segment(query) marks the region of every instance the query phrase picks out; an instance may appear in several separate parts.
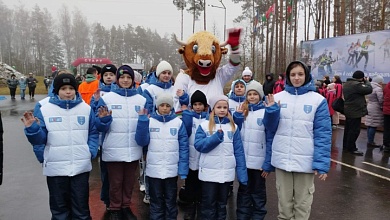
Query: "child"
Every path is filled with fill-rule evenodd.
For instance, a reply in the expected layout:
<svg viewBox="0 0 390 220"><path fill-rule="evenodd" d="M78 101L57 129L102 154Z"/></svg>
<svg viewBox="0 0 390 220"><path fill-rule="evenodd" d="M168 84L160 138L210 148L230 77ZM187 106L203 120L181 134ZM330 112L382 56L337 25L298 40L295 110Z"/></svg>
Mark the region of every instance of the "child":
<svg viewBox="0 0 390 220"><path fill-rule="evenodd" d="M91 98L96 91L99 87L99 81L97 78L98 74L98 70L96 68L92 67L91 67L87 69L86 77L85 81L80 84L79 88L79 92L81 95L83 100L89 105L91 100Z"/></svg>
<svg viewBox="0 0 390 220"><path fill-rule="evenodd" d="M185 191L188 196L188 200L192 203L187 207L184 219L195 219L197 212L197 207L201 200L201 183L198 177L199 162L200 154L194 147L195 134L198 127L202 122L206 120L207 112L207 100L205 94L199 90L196 90L191 97L191 109L185 110L183 111L182 120L185 125L187 133L189 137L189 171L187 179L185 181ZM200 216L200 213L197 214Z"/></svg>
<svg viewBox="0 0 390 220"><path fill-rule="evenodd" d="M328 107L326 99L316 92L311 75L306 65L299 61L294 61L288 65L286 72L286 85L285 90L275 95L275 100L280 100L281 109L279 125L274 138L272 146L272 150L271 163L275 168L279 212L278 219L309 219L314 190L314 176L319 174L319 180L325 180L330 166L330 154L332 133Z"/></svg>
<svg viewBox="0 0 390 220"><path fill-rule="evenodd" d="M199 178L202 182L201 219L226 219L227 212L226 208L229 190L231 182L235 180L235 169L237 172L238 181L246 186L248 179L245 161L245 156L239 130L233 121L231 114L229 113L228 98L222 95L210 97L209 101L211 112L208 119L200 124L195 135L195 148L201 153L199 163Z"/></svg>
<svg viewBox="0 0 390 220"><path fill-rule="evenodd" d="M267 102L262 101L264 95L262 85L256 82L254 82L247 86L246 100L243 104L234 114L241 119L238 123L238 127L241 127L241 135L243 143L248 176L248 185L239 184L237 198L237 219L264 219L267 212L265 208L266 202L266 184L265 179L270 172L274 170L271 164L271 152L272 140L278 125L280 110L279 106L274 101L273 94L269 94L266 98Z"/></svg>
<svg viewBox="0 0 390 220"><path fill-rule="evenodd" d="M233 81L231 87L231 91L232 91L229 96L229 109L232 115L233 115L237 107L242 104L245 100L245 96L246 84L244 80L240 79ZM258 82L254 81L252 81L256 83Z"/></svg>
<svg viewBox="0 0 390 220"><path fill-rule="evenodd" d="M107 64L102 68L101 73L102 77L100 79L99 89L95 92L91 99L90 105L94 112L98 114L96 107L100 98L105 94L111 91L111 85L116 82L116 73L117 69L115 65L111 64ZM102 150L100 150L100 166L102 186L101 191L100 197L101 201L103 201L106 206L106 210L108 210L110 205L109 194L109 186L108 173L106 163L102 160L102 156L101 154ZM99 146L102 146L104 134L100 133L99 136Z"/></svg>
<svg viewBox="0 0 390 220"><path fill-rule="evenodd" d="M172 67L167 61L162 61L157 65L156 72L157 82L150 82L153 84L151 84L144 90L143 95L146 98L147 102L147 109L150 113L154 111L155 102L157 95L162 93L164 92L172 94L176 93L172 85L172 76L173 72ZM181 105L178 103L174 105L176 106L172 106L175 110L175 112L181 111L180 110ZM183 96L183 98L188 97L188 94L187 96Z"/></svg>
<svg viewBox="0 0 390 220"><path fill-rule="evenodd" d="M19 80L20 92L21 100L25 100L25 91L27 86L27 82L25 76L22 76Z"/></svg>
<svg viewBox="0 0 390 220"><path fill-rule="evenodd" d="M63 74L56 77L54 81L54 95L50 98L49 102L38 109L37 117L33 116L32 112L25 112L22 119L25 126L25 133L30 143L34 145L45 145L44 154L43 173L47 178L47 182L49 190L50 204L50 208L52 215L52 219L91 219L89 208L89 173L92 169L91 158L95 158L97 154L98 144L98 134L94 125L94 114L90 107L83 102L77 90L77 84L73 75L69 74Z"/></svg>
<svg viewBox="0 0 390 220"><path fill-rule="evenodd" d="M155 102L156 111L151 114L150 118L147 117L146 110L140 113L136 134L136 140L139 145L144 146L148 145L146 173L149 183L150 205L150 219L177 219L178 211L176 206L177 186L178 174L182 179L186 179L188 172L188 160L189 154L187 133L183 122L173 113L173 98L171 94L167 93L159 93Z"/></svg>
<svg viewBox="0 0 390 220"><path fill-rule="evenodd" d="M99 131L105 133L102 148L102 159L106 164L108 172L109 185L110 211L110 215L111 219L121 219L123 214L128 219L137 219L130 208L132 192L136 176L136 172L138 165L138 161L142 155L142 147L137 144L135 140L136 124L139 110L144 107L146 103L146 99L139 94L135 88L134 77L134 71L130 66L124 65L118 68L116 75L117 83L112 85L111 91L100 98L97 106L98 112L98 117L96 117L96 125Z"/></svg>

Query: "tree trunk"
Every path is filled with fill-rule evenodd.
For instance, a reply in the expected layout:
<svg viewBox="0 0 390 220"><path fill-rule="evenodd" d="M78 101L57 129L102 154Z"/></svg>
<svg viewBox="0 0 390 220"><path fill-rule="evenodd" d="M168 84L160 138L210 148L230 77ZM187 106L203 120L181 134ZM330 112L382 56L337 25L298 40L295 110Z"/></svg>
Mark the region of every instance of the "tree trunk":
<svg viewBox="0 0 390 220"><path fill-rule="evenodd" d="M340 25L340 29L339 27L340 33L339 31L339 36L344 36L345 34L345 27L346 11L346 0L341 0L340 3L341 3L340 6L340 20L339 18L340 23L339 23Z"/></svg>
<svg viewBox="0 0 390 220"><path fill-rule="evenodd" d="M293 60L296 60L297 48L297 34L298 26L297 19L298 9L297 11L298 7L298 1L295 1L295 4L294 9L295 7L294 14L294 36L293 53Z"/></svg>

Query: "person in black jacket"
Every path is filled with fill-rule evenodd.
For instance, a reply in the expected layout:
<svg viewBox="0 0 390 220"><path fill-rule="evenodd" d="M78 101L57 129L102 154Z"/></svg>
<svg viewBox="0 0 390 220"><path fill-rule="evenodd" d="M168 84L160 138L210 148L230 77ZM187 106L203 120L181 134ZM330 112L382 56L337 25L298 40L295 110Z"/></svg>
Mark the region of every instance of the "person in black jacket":
<svg viewBox="0 0 390 220"><path fill-rule="evenodd" d="M263 86L264 95L267 96L269 94L273 94L273 90L275 83L274 76L273 78L273 73L269 73L267 74L266 75L266 79Z"/></svg>
<svg viewBox="0 0 390 220"><path fill-rule="evenodd" d="M29 93L30 99L34 99L36 84L37 83L38 83L37 79L33 77L33 73L29 73L29 77L26 79L29 90Z"/></svg>
<svg viewBox="0 0 390 220"><path fill-rule="evenodd" d="M364 72L357 70L353 74L352 78L348 78L346 82L343 86L343 93L345 101L344 104L344 114L346 119L345 124L343 142L343 150L358 156L362 156L363 152L359 151L356 145L356 141L358 138L360 133L361 119L364 116L368 113L367 109L367 105L365 95L372 93L372 87L370 82L364 76Z"/></svg>

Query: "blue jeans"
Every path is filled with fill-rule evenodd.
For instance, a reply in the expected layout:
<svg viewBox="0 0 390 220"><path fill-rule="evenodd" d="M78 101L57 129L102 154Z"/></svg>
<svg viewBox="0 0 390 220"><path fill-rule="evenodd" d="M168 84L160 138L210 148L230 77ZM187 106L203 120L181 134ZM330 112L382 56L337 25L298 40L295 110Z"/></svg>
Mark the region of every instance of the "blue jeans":
<svg viewBox="0 0 390 220"><path fill-rule="evenodd" d="M91 219L89 207L89 172L85 172L71 177L65 176L61 176L47 177L47 183L49 190L49 198L50 208L52 215L52 220L82 219L90 220Z"/></svg>
<svg viewBox="0 0 390 220"><path fill-rule="evenodd" d="M370 144L374 143L374 140L377 127L376 129L376 127L372 127L368 126L367 129L367 133L368 143L372 143Z"/></svg>
<svg viewBox="0 0 390 220"><path fill-rule="evenodd" d="M248 185L244 185L240 183L237 196L237 220L248 220L253 219L260 220L264 219L267 212L265 207L267 199L266 196L266 179L261 176L262 171L258 170L251 169L247 169L248 177Z"/></svg>
<svg viewBox="0 0 390 220"><path fill-rule="evenodd" d="M163 219L168 220L177 220L178 210L176 205L177 189L177 182L178 176L175 177L163 179L149 177L147 176L149 182L150 204L150 220L159 220Z"/></svg>
<svg viewBox="0 0 390 220"><path fill-rule="evenodd" d="M226 208L231 182L220 183L210 182L206 182L202 181L202 191L201 214L201 220L225 220L227 216L227 212Z"/></svg>
<svg viewBox="0 0 390 220"><path fill-rule="evenodd" d="M20 93L21 99L25 99L25 89L20 89Z"/></svg>

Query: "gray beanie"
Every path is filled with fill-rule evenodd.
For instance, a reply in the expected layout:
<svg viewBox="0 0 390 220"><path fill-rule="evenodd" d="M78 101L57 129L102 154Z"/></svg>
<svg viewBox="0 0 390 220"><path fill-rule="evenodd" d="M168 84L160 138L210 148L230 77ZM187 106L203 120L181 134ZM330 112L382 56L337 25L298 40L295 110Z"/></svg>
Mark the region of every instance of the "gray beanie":
<svg viewBox="0 0 390 220"><path fill-rule="evenodd" d="M251 81L248 85L247 83L246 89L246 93L247 95L250 90L255 90L260 96L260 101L264 96L263 86L258 82L256 81Z"/></svg>
<svg viewBox="0 0 390 220"><path fill-rule="evenodd" d="M384 81L383 77L379 75L375 75L372 79L372 82L375 82L379 84L382 84Z"/></svg>
<svg viewBox="0 0 390 220"><path fill-rule="evenodd" d="M171 94L167 93L162 93L158 95L157 94L156 104L156 108L162 104L165 103L169 104L171 107L172 110L173 106L173 98Z"/></svg>

